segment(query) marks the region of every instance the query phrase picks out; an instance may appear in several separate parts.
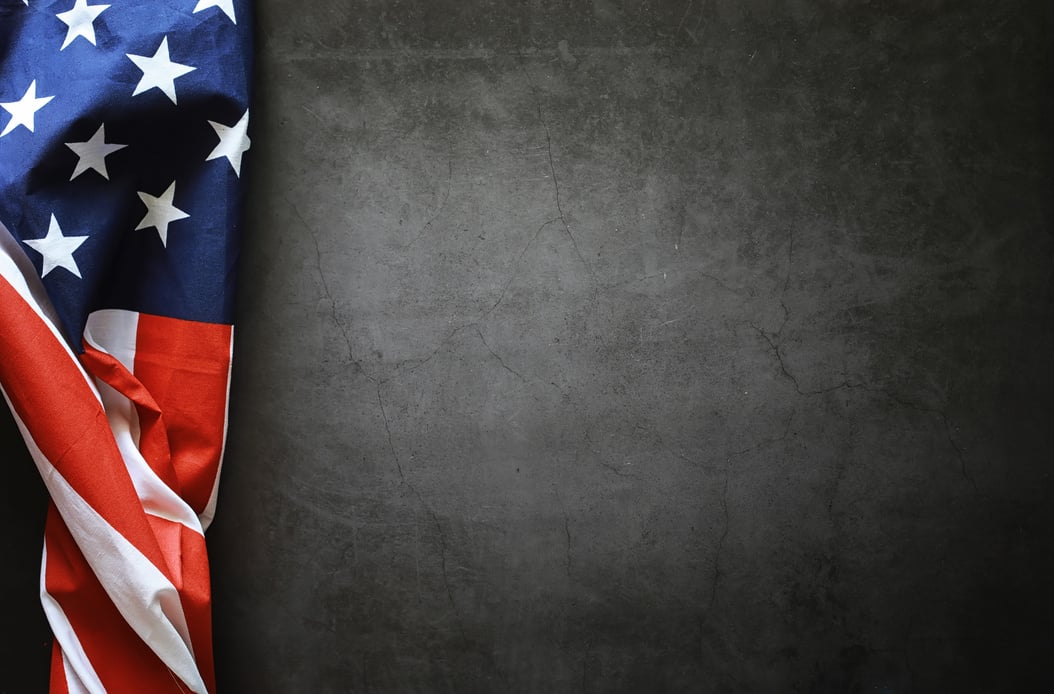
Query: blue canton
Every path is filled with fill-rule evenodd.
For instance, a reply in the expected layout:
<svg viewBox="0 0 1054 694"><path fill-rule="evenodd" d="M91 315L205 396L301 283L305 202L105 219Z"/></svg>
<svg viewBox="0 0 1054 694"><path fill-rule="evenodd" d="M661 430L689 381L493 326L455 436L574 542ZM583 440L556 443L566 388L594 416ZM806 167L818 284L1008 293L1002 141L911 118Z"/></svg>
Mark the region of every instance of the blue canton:
<svg viewBox="0 0 1054 694"><path fill-rule="evenodd" d="M89 312L112 307L201 322L231 323L241 217L243 158L248 150L250 34L248 0L9 0L0 0L0 222L19 240L37 270L71 345L78 349Z"/></svg>

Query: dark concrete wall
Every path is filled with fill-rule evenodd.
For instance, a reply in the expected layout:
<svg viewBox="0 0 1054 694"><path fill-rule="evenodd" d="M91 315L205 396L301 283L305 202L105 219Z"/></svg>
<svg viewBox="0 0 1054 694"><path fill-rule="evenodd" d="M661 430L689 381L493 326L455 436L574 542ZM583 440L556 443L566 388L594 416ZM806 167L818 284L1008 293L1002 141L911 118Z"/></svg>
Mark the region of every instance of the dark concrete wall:
<svg viewBox="0 0 1054 694"><path fill-rule="evenodd" d="M1054 368L1050 10L1041 2L687 0L683 2L364 2L261 0L258 6L259 78L252 153L252 210L244 257L229 451L218 519L211 533L220 682L226 692L1033 692L1054 690L1051 475ZM7 600L32 602L41 494L27 474L3 470L36 495L4 490L11 505L30 509L26 540L5 536L4 555L32 566L5 576ZM40 664L41 645L7 645L7 657Z"/></svg>

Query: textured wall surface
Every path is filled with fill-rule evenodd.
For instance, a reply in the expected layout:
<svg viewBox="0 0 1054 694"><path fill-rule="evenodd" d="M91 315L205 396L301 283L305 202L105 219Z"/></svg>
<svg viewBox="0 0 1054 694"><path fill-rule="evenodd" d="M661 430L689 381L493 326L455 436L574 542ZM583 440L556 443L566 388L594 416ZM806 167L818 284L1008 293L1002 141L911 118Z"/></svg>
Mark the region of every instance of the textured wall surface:
<svg viewBox="0 0 1054 694"><path fill-rule="evenodd" d="M724 0L563 2L259 0L259 80L253 137L251 215L244 256L229 450L218 519L211 533L220 682L225 692L818 692L1033 692L1053 690L1054 480L1054 284L1051 10L1039 2ZM33 603L43 494L5 418L3 486L4 560L28 565L3 574L5 667L45 677L47 632Z"/></svg>

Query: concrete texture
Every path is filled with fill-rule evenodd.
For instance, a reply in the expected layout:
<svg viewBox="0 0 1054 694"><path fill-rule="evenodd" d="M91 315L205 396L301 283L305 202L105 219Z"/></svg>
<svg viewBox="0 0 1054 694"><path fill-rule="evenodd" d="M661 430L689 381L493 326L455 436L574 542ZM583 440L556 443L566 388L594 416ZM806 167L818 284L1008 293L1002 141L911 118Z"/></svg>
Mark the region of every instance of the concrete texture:
<svg viewBox="0 0 1054 694"><path fill-rule="evenodd" d="M250 231L245 247L229 449L218 519L211 533L220 684L225 692L1054 692L1052 445L1054 324L1050 10L1043 2L595 1L588 3L259 1L259 74L253 141ZM37 542L4 537L4 555L35 565ZM44 663L41 645L7 645L8 662ZM5 488L11 504L42 520L41 498ZM29 601L23 579L17 568L4 578L6 600Z"/></svg>

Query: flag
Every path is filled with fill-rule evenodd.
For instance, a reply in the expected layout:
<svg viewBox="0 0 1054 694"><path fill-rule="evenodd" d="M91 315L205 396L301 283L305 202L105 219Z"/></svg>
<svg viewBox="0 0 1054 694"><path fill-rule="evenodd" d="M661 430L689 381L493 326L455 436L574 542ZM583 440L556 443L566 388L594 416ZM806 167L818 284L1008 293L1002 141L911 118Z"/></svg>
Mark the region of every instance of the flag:
<svg viewBox="0 0 1054 694"><path fill-rule="evenodd" d="M214 692L209 571L203 533L213 517L225 437L233 336L232 316L249 120L250 25L249 0L0 0L0 387L51 496L45 532L40 591L43 608L55 636L51 667L51 692Z"/></svg>

